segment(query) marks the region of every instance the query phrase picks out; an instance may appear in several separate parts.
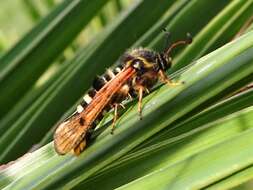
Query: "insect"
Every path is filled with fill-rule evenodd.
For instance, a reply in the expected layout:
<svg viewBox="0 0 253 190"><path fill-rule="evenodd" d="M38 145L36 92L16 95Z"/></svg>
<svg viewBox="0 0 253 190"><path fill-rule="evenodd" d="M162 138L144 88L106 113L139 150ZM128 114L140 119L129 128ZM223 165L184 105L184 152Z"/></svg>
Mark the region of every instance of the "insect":
<svg viewBox="0 0 253 190"><path fill-rule="evenodd" d="M93 87L89 89L87 94L83 98L83 100L74 114L60 124L56 129L54 136L54 146L57 153L62 155L72 151L75 155L79 155L85 148L90 137L91 129L94 129L99 122L103 117L105 113L114 108L114 114L112 132L118 117L118 112L119 106L124 106L120 103L125 99L138 96L138 112L141 120L142 116L142 100L144 93L148 93L149 91L154 85L159 80L170 85L177 85L182 83L172 82L165 73L166 70L170 68L172 63L170 53L176 46L190 44L192 41L190 34L187 34L187 38L173 43L162 52L156 52L148 49L140 48L127 51L121 58L120 65L113 70L108 69L105 74L95 79L93 83Z"/></svg>

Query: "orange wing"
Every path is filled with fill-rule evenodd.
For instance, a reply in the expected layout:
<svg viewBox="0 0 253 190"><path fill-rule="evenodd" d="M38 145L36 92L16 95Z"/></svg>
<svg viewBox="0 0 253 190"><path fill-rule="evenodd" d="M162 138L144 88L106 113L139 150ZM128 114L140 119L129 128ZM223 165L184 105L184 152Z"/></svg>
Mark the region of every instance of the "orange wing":
<svg viewBox="0 0 253 190"><path fill-rule="evenodd" d="M96 118L110 101L113 96L121 87L124 84L134 75L136 69L129 67L122 70L115 78L110 81L103 87L99 90L93 99L83 112L76 116L74 116L68 120L60 124L57 128L54 135L54 146L57 153L61 154L65 154L73 150L79 154L86 145L86 141L85 136L91 125ZM79 123L82 118L84 122Z"/></svg>
<svg viewBox="0 0 253 190"><path fill-rule="evenodd" d="M57 153L62 155L67 153L69 152L76 147L82 142L80 141L85 141L85 137L86 133L89 128L89 126L85 125L82 126L78 121L79 121L79 119L75 117L60 124L57 128L54 135L54 146Z"/></svg>

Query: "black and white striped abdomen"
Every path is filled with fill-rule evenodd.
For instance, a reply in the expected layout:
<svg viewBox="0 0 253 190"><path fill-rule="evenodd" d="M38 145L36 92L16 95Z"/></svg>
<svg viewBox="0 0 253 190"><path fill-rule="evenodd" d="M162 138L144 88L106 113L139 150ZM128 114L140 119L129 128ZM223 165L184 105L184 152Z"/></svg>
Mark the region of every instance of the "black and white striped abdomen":
<svg viewBox="0 0 253 190"><path fill-rule="evenodd" d="M115 70L107 69L107 70L105 74L101 76L97 76L93 81L92 86L88 91L87 94L84 95L82 100L80 104L78 105L76 110L77 114L78 114L85 110L85 109L91 102L95 96L98 91L107 83L114 78L115 78L118 73L121 72L122 68L123 67L119 66L114 69ZM97 119L103 119L101 118L104 114L101 113L98 117ZM105 106L108 111L109 107L110 106ZM102 116L100 115L102 114Z"/></svg>

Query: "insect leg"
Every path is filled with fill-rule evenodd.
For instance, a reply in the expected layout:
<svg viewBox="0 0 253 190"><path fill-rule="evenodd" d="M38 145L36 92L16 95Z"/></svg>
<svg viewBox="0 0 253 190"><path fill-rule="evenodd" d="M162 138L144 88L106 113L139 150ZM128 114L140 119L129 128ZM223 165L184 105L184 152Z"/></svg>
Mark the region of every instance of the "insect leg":
<svg viewBox="0 0 253 190"><path fill-rule="evenodd" d="M127 94L130 100L133 100L133 98L129 92L128 94Z"/></svg>
<svg viewBox="0 0 253 190"><path fill-rule="evenodd" d="M118 118L118 105L120 104L115 103L114 106L114 116L112 125L111 134L113 134L115 127L116 122Z"/></svg>
<svg viewBox="0 0 253 190"><path fill-rule="evenodd" d="M184 82L175 82L171 81L167 75L161 70L159 72L159 77L161 81L169 85L170 86L176 86L184 84Z"/></svg>
<svg viewBox="0 0 253 190"><path fill-rule="evenodd" d="M140 86L138 92L138 111L140 119L141 121L142 117L142 103L143 93L144 87L142 86Z"/></svg>
<svg viewBox="0 0 253 190"><path fill-rule="evenodd" d="M125 109L125 107L122 103L118 104L124 109Z"/></svg>

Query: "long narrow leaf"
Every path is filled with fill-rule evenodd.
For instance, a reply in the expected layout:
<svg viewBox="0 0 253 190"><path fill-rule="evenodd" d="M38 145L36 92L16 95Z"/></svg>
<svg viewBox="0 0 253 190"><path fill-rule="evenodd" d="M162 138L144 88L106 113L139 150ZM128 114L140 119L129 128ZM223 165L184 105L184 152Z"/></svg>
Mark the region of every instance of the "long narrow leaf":
<svg viewBox="0 0 253 190"><path fill-rule="evenodd" d="M118 189L133 189L137 187L139 188L150 189L156 188L161 189L167 188L170 189L182 189L185 187L192 189L198 189L203 188L213 182L240 170L252 164L253 160L252 156L253 156L252 146L253 142L252 135L253 137L253 130L251 129L235 137L210 148L188 158L183 161L176 164L170 167L165 167L160 170L153 173L147 176L142 178L120 188ZM240 114L235 116L229 120L220 124L229 126L231 123L235 124L239 122L240 126L240 119L248 119L252 117L252 108L251 108ZM244 127L242 122L241 126Z"/></svg>

